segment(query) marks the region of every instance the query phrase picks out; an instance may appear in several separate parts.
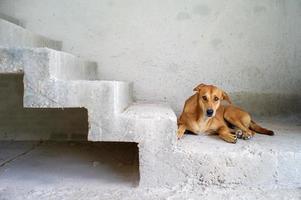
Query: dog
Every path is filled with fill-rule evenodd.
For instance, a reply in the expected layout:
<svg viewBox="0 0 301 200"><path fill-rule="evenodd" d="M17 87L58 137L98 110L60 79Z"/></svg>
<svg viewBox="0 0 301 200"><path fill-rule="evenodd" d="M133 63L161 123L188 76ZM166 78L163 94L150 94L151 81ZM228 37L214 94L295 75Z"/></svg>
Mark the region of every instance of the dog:
<svg viewBox="0 0 301 200"><path fill-rule="evenodd" d="M183 137L185 131L189 131L195 134L204 133L217 133L220 138L229 143L236 143L238 138L249 139L254 136L255 132L267 135L274 135L273 131L264 128L255 123L251 118L250 114L240 108L233 105L232 104L228 94L216 86L203 84L200 84L192 90L196 92L196 93L185 101L184 108L178 120L178 125L177 138L179 139ZM227 106L221 103L223 100L228 101Z"/></svg>

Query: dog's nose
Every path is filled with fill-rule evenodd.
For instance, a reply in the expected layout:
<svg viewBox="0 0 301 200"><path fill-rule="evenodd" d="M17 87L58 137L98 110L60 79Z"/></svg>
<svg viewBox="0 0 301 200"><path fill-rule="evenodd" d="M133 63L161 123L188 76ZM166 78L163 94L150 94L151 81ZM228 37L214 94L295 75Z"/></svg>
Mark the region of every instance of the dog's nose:
<svg viewBox="0 0 301 200"><path fill-rule="evenodd" d="M214 111L212 110L214 109L207 109L207 111L206 112L208 117L211 117L212 116Z"/></svg>

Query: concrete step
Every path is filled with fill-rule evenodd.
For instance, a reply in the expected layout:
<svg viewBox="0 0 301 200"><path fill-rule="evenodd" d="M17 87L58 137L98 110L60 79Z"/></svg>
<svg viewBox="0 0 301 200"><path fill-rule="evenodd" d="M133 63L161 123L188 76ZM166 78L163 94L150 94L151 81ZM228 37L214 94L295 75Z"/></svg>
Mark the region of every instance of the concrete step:
<svg viewBox="0 0 301 200"><path fill-rule="evenodd" d="M169 105L162 103L140 102L135 102L124 111L119 117L119 123L121 128L120 133L128 137L129 141L133 141L140 142L146 139L152 140L153 146L158 145L165 146L169 146L175 143L175 139L174 134L177 128L176 123L177 119L175 114Z"/></svg>
<svg viewBox="0 0 301 200"><path fill-rule="evenodd" d="M138 103L131 106L124 112L118 127L122 130L119 134L124 134L129 141L137 142L139 147L140 177L140 185L155 187L164 187L169 188L189 186L193 189L204 187L210 187L214 186L225 187L236 187L263 188L268 189L277 187L282 188L296 188L301 186L301 148L300 144L301 138L301 118L297 116L292 118L282 117L257 120L258 123L275 131L276 136L268 136L257 134L250 140L240 140L235 144L229 144L220 139L216 136L200 135L186 135L182 140L176 141L176 116L170 107L166 105Z"/></svg>
<svg viewBox="0 0 301 200"><path fill-rule="evenodd" d="M98 78L97 69L97 64L94 62L88 62L81 59L71 54L64 52L46 48L12 48L0 47L0 73L9 73L24 72L29 73L37 79L46 78L58 79L65 80L94 80Z"/></svg>
<svg viewBox="0 0 301 200"><path fill-rule="evenodd" d="M155 103L138 102L133 104L120 115L117 117L116 126L119 130L114 130L117 134L127 141L135 142L138 143L139 151L140 186L153 187L162 187L171 182L170 179L165 179L164 175L168 172L169 166L159 160L158 155L162 154L166 155L173 148L173 144L175 144L176 138L175 136L177 128L176 122L177 118L173 110L168 105Z"/></svg>
<svg viewBox="0 0 301 200"><path fill-rule="evenodd" d="M48 80L37 83L31 82L27 87L28 89L24 91L24 107L41 108L70 108L77 107L86 108L88 111L88 121L89 125L88 138L89 141L127 141L120 132L114 131L119 129L118 122L116 115L124 110L132 101L132 84L127 82L115 81L99 81L77 80L72 81L70 80Z"/></svg>
<svg viewBox="0 0 301 200"><path fill-rule="evenodd" d="M24 107L41 108L52 108L83 107L88 109L89 127L89 140L93 140L102 141L103 135L111 133L114 126L114 122L115 114L122 112L132 101L131 93L132 87L131 83L118 81L97 81L97 71L96 64L84 62L72 55L65 53L45 48L36 48L32 49L22 48L0 48L0 73L9 73L24 72ZM114 133L111 138L115 137Z"/></svg>
<svg viewBox="0 0 301 200"><path fill-rule="evenodd" d="M282 187L301 187L301 147L300 143L301 139L301 123L299 117L298 121L289 119L283 120L276 119L268 120L262 120L266 123L260 123L276 132L276 136L268 136L257 134L250 140L240 140L235 144L230 144L223 141L216 136L200 135L185 135L185 137L177 142L174 152L170 155L162 155L160 159L165 162L167 156L170 157L168 163L175 172L173 176L177 174L177 178L173 178L175 182L182 182L183 185L189 184L193 187L210 186L234 187L238 186L266 188L279 186Z"/></svg>
<svg viewBox="0 0 301 200"><path fill-rule="evenodd" d="M0 19L0 46L7 47L26 47L30 48L41 47L46 47L58 50L61 50L62 46L62 42L56 41L37 34L31 32L18 25L14 24L3 19Z"/></svg>

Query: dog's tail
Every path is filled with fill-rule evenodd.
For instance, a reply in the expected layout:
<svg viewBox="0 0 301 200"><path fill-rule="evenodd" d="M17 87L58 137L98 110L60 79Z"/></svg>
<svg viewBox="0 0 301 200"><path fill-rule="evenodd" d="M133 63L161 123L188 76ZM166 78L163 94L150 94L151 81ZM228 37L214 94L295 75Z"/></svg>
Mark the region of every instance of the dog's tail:
<svg viewBox="0 0 301 200"><path fill-rule="evenodd" d="M274 132L271 130L266 129L262 127L257 124L252 120L250 124L250 129L258 133L263 134L270 135L270 136L274 135Z"/></svg>

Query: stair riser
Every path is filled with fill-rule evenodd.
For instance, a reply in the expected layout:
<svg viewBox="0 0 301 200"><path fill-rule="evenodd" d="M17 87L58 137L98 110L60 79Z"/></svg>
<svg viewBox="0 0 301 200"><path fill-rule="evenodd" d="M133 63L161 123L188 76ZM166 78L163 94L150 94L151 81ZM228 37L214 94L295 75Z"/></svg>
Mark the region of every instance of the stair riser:
<svg viewBox="0 0 301 200"><path fill-rule="evenodd" d="M181 152L177 152L173 154L164 156L169 156L169 161L171 166L178 170L178 177L184 174L181 181L183 185L188 182L194 187L215 185L222 186L236 186L259 187L268 188L266 187L281 186L301 186L301 172L298 166L301 166L301 153L291 152L281 152L277 153L273 152L260 152L252 153L245 151L247 152L239 152L235 153L225 152L221 154L215 152L209 153L200 152L197 154L191 155ZM166 159L162 156L160 159L164 161Z"/></svg>
<svg viewBox="0 0 301 200"><path fill-rule="evenodd" d="M50 61L49 66L51 77L52 78L63 80L95 80L98 78L97 65L95 62L89 62L83 61L76 57L70 54L56 51L51 51L49 54L49 59Z"/></svg>

